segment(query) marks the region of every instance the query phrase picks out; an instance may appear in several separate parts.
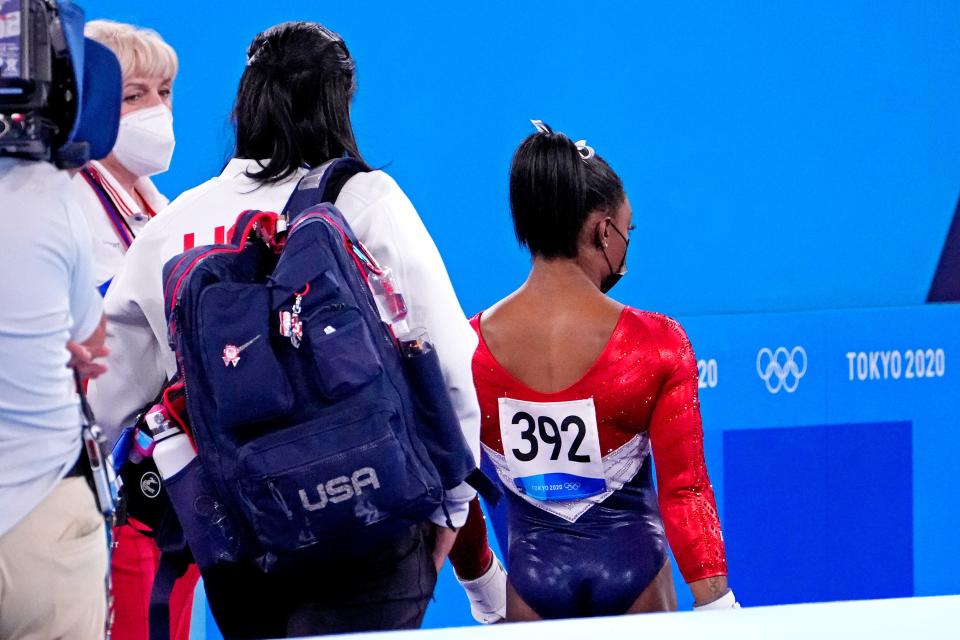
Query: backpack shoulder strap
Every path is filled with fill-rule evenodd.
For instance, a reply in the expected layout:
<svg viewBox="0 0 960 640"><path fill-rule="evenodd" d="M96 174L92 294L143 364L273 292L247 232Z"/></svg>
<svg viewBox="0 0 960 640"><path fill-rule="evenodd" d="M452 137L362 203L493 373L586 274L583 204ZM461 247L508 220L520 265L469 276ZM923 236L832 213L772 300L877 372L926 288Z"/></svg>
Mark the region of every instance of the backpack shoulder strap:
<svg viewBox="0 0 960 640"><path fill-rule="evenodd" d="M313 169L302 177L283 210L283 214L289 226L308 207L325 202L334 203L346 182L355 175L368 170L361 162L349 156L340 158L329 161Z"/></svg>

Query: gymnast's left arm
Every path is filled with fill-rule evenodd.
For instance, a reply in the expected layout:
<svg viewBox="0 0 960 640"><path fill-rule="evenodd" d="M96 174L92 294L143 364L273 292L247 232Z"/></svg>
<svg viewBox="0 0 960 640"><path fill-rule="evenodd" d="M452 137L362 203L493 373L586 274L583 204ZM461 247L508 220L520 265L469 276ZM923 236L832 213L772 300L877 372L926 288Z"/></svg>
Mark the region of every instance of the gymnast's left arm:
<svg viewBox="0 0 960 640"><path fill-rule="evenodd" d="M674 320L664 317L658 335L664 379L651 416L649 429L657 476L660 509L667 537L681 572L695 598L694 609L738 607L728 586L725 550L713 492L707 472L703 449L703 436L698 395L698 376L696 360L692 347L682 327Z"/></svg>

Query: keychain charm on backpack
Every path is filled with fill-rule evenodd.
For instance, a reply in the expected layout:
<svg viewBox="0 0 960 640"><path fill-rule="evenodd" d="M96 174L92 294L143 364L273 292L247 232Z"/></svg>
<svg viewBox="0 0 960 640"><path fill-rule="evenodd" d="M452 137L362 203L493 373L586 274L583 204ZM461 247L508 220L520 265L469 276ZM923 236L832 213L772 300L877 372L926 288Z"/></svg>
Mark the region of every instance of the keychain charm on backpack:
<svg viewBox="0 0 960 640"><path fill-rule="evenodd" d="M295 301L290 311L280 311L279 326L281 336L289 338L293 347L299 349L303 336L303 323L300 317L302 310L302 301L309 291L309 284L307 284L302 292L296 293Z"/></svg>
<svg viewBox="0 0 960 640"><path fill-rule="evenodd" d="M295 303L293 311L281 311L279 314L279 332L282 337L289 338L293 347L298 348L302 340L303 324L299 317L299 312Z"/></svg>
<svg viewBox="0 0 960 640"><path fill-rule="evenodd" d="M292 346L298 349L301 343L303 334L303 324L299 317L302 310L302 295L298 294L291 311L290 322L290 338Z"/></svg>

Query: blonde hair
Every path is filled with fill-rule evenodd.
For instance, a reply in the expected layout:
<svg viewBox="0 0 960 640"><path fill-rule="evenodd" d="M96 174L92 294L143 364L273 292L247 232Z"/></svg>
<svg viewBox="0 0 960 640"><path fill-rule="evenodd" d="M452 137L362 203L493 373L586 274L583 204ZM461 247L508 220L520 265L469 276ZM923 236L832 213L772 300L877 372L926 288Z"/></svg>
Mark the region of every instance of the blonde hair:
<svg viewBox="0 0 960 640"><path fill-rule="evenodd" d="M131 77L174 79L178 70L178 57L174 50L156 31L124 23L101 19L88 22L84 28L84 35L111 49L119 60L124 80Z"/></svg>

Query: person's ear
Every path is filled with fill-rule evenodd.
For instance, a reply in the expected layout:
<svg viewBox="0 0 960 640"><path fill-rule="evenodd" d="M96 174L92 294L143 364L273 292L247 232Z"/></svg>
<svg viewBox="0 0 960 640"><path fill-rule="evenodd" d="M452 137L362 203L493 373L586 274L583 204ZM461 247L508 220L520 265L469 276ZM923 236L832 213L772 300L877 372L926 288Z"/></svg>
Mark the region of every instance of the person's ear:
<svg viewBox="0 0 960 640"><path fill-rule="evenodd" d="M602 230L601 231L602 220L595 225L594 232L594 244L597 249L602 249L604 244Z"/></svg>
<svg viewBox="0 0 960 640"><path fill-rule="evenodd" d="M611 221L611 217L607 217L600 220L595 227L595 244L598 249L606 248L607 243L607 239L609 235L609 225Z"/></svg>

